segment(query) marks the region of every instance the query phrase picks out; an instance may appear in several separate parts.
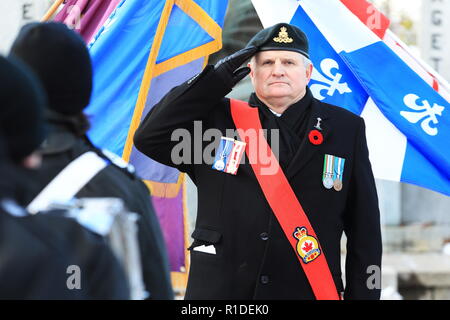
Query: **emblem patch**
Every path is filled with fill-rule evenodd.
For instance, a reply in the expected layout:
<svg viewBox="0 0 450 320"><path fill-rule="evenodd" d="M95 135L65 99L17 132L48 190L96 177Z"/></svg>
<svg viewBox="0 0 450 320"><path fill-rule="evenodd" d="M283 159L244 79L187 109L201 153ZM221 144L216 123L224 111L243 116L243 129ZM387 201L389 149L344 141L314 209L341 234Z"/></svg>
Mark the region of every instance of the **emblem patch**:
<svg viewBox="0 0 450 320"><path fill-rule="evenodd" d="M317 239L312 236L308 235L307 229L304 227L297 227L292 235L298 240L297 247L297 252L302 259L302 261L306 264L316 259L321 253Z"/></svg>
<svg viewBox="0 0 450 320"><path fill-rule="evenodd" d="M280 31L278 35L278 37L273 38L273 42L274 41L278 43L292 43L293 41L293 39L289 37L286 27L281 27Z"/></svg>

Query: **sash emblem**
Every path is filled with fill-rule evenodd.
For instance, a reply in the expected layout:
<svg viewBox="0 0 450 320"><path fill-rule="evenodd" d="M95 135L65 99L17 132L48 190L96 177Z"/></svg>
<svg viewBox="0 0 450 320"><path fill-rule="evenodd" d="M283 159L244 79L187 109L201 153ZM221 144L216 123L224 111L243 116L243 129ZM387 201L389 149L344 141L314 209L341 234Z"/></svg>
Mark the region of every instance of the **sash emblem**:
<svg viewBox="0 0 450 320"><path fill-rule="evenodd" d="M292 235L298 240L297 247L297 252L302 259L305 264L311 262L317 258L321 253L317 239L312 236L308 235L307 229L304 227L297 227Z"/></svg>

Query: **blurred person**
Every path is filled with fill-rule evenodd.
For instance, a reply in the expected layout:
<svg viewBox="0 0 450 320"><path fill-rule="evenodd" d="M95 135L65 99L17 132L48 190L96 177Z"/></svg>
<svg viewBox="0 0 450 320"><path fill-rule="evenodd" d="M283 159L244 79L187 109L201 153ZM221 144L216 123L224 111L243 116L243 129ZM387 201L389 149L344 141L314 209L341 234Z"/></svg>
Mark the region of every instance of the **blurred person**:
<svg viewBox="0 0 450 320"><path fill-rule="evenodd" d="M83 111L89 104L92 88L92 68L89 53L81 37L63 24L50 22L51 23L32 23L24 26L12 46L10 55L26 63L34 72L40 80L47 94L49 102L45 112L45 118L49 128L49 134L39 151L42 156L42 166L37 170L31 170L32 179L38 184L37 191L33 193L34 198L63 170L75 160L88 152L94 152L110 164L98 173L75 194L76 198L103 197L115 197L123 200L128 210L139 214L138 227L138 235L144 283L150 299L173 299L173 294L170 279L168 260L163 237L157 218L151 203L149 191L145 185L134 173L134 169L118 157L97 148L91 142L86 134L89 128L89 122ZM84 169L78 174L83 175Z"/></svg>
<svg viewBox="0 0 450 320"><path fill-rule="evenodd" d="M86 296L79 290L72 291L67 289L65 271L70 264L66 253L55 251L47 242L48 236L36 235L36 231L40 228L29 224L24 220L27 215L24 208L20 207L14 199L15 192L19 187L15 179L13 167L9 162L3 140L0 135L0 258L0 299L82 299Z"/></svg>
<svg viewBox="0 0 450 320"><path fill-rule="evenodd" d="M55 211L31 215L19 203L28 197L33 182L22 168L37 169L40 163L40 157L36 150L45 138L46 129L42 114L46 105L45 94L39 82L27 68L19 62L0 57L0 221L0 299L128 299L130 295L128 284L123 268L104 239L80 226L75 220L63 216L65 212ZM68 266L78 266L80 270L80 288L71 290L68 286Z"/></svg>

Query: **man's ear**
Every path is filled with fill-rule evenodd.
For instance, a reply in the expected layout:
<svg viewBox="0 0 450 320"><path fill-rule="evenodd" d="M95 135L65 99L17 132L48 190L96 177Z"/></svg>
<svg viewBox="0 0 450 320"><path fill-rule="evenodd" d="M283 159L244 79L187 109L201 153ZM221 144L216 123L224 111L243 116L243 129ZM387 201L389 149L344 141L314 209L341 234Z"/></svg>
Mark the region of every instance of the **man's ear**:
<svg viewBox="0 0 450 320"><path fill-rule="evenodd" d="M247 65L248 68L250 68L250 72L249 75L252 80L254 77L253 63L250 61Z"/></svg>
<svg viewBox="0 0 450 320"><path fill-rule="evenodd" d="M308 84L310 80L312 75L313 69L313 64L311 64L313 63L309 64L307 69L306 70L306 74Z"/></svg>

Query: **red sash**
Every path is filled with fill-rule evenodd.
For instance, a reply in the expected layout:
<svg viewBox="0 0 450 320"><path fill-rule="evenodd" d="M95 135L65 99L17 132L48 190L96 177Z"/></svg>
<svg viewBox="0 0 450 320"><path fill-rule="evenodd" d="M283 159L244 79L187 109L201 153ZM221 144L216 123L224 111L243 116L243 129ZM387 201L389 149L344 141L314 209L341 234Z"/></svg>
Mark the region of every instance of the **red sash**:
<svg viewBox="0 0 450 320"><path fill-rule="evenodd" d="M250 108L246 102L231 99L231 112L233 120L237 129L249 132L256 130L256 141L251 141L251 135L244 136L246 141L246 153L255 174L266 199L280 224L296 255L307 277L317 300L339 300L339 296L332 276L324 254L317 239L316 235L305 213L264 136L257 108ZM267 166L262 165L257 153L254 147L256 142L257 150L264 150L264 154L269 158L272 169L270 174L264 174L264 169L267 173ZM251 150L249 144L253 145Z"/></svg>

